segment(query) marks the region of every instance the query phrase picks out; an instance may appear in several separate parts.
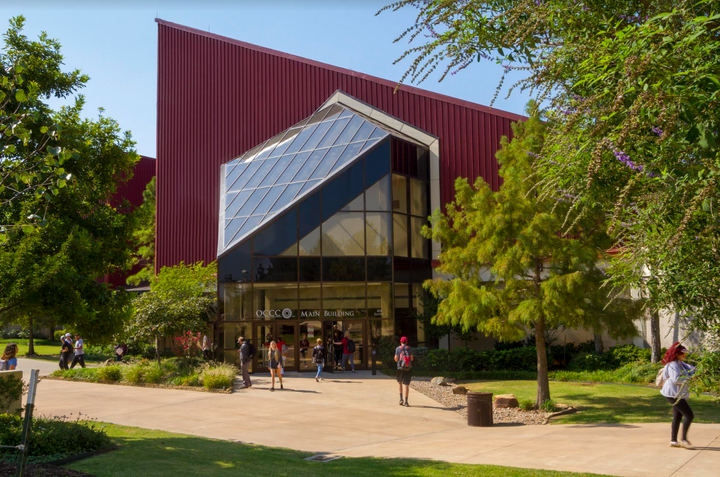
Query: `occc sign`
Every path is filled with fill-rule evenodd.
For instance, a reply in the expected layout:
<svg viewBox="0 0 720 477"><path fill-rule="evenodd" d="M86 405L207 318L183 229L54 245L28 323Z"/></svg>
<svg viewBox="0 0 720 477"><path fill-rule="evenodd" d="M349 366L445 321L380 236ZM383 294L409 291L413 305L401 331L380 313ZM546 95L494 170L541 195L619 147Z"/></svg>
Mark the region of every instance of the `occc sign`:
<svg viewBox="0 0 720 477"><path fill-rule="evenodd" d="M277 310L256 310L256 317L261 318L281 318L288 319L292 317L292 311L288 308L280 310L276 309Z"/></svg>

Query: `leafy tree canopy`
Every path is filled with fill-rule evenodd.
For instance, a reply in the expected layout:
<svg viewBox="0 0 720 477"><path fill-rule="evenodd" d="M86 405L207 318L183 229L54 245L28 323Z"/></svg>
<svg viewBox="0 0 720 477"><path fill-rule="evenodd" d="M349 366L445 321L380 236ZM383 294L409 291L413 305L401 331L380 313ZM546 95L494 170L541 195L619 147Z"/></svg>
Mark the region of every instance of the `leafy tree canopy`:
<svg viewBox="0 0 720 477"><path fill-rule="evenodd" d="M421 42L402 55L413 60L404 77L420 82L438 68L443 72L441 79L477 61L490 61L503 65L506 73L515 70L525 73L525 78L511 87L530 91L549 107L547 117L552 130L539 152L545 172L542 194L572 200L578 218L600 206L606 210L609 229L619 250L611 275L618 283L646 288L656 305L696 312L696 325L706 327L720 319L720 203L720 155L717 136L720 129L720 3L716 0L624 0L620 1L570 0L401 0L384 9L418 8L417 21L398 38Z"/></svg>
<svg viewBox="0 0 720 477"><path fill-rule="evenodd" d="M525 336L528 328L534 328L538 358L538 405L550 398L545 337L546 328L562 325L571 328L585 327L599 331L606 330L613 336L628 336L636 333L632 320L640 305L626 306L624 302L615 301L609 306L609 290L599 291L605 276L596 265L611 241L604 231L602 214L592 211L580 216L569 232L563 222L571 202L540 196L537 153L542 149L547 129L532 109L528 122L513 124L514 139L510 142L505 138L497 155L503 182L497 193L480 177L472 187L464 178L456 179L456 197L447 207L446 214L436 209L431 218L432 227L423 229L424 235L443 244L438 271L442 278L426 281L425 286L437 296L442 298L435 319L438 324L460 325L464 330L477 330L504 340L516 340Z"/></svg>
<svg viewBox="0 0 720 477"><path fill-rule="evenodd" d="M156 177L153 177L146 187L146 189L143 193L143 204L135 211L135 215L137 222L137 228L133 234L133 242L136 248L136 256L134 262L135 265L141 265L142 269L135 274L128 277L126 281L129 285L137 285L150 282L155 274L155 229L156 207Z"/></svg>

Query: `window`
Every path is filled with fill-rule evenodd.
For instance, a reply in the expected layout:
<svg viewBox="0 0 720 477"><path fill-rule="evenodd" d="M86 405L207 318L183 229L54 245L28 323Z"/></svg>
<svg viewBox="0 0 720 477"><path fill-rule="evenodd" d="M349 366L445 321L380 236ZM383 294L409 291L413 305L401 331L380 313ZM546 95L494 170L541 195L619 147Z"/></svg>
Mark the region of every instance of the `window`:
<svg viewBox="0 0 720 477"><path fill-rule="evenodd" d="M299 254L302 256L307 256L320 255L320 242L321 236L320 231L320 227L317 228L301 239L299 243Z"/></svg>
<svg viewBox="0 0 720 477"><path fill-rule="evenodd" d="M429 215L427 202L428 198L426 183L416 179L410 179L410 194L411 214L425 218Z"/></svg>
<svg viewBox="0 0 720 477"><path fill-rule="evenodd" d="M415 217L411 217L411 230L412 258L429 258L429 242L421 233L422 227L427 223L426 219Z"/></svg>
<svg viewBox="0 0 720 477"><path fill-rule="evenodd" d="M392 281L392 259L389 257L367 257L367 281Z"/></svg>
<svg viewBox="0 0 720 477"><path fill-rule="evenodd" d="M247 283L221 283L224 309L222 318L226 321L242 321L251 319L251 284Z"/></svg>
<svg viewBox="0 0 720 477"><path fill-rule="evenodd" d="M342 173L328 184L323 187L322 192L322 219L326 220L338 211L347 205L363 193L364 186L363 169L365 168L361 159L359 162L353 165L346 171Z"/></svg>
<svg viewBox="0 0 720 477"><path fill-rule="evenodd" d="M302 282L315 282L321 280L321 261L320 257L300 257L299 262L299 280Z"/></svg>
<svg viewBox="0 0 720 477"><path fill-rule="evenodd" d="M333 256L364 255L365 251L365 246L364 215L362 212L339 212L323 223L322 230L322 248L324 256Z"/></svg>
<svg viewBox="0 0 720 477"><path fill-rule="evenodd" d="M324 283L322 288L323 292L323 317L327 319L337 319L362 318L366 316L365 311L366 304L365 299L365 283L350 284Z"/></svg>
<svg viewBox="0 0 720 477"><path fill-rule="evenodd" d="M370 211L389 211L391 206L390 176L385 176L370 187L368 189L365 194L366 198L366 209Z"/></svg>
<svg viewBox="0 0 720 477"><path fill-rule="evenodd" d="M264 320L297 318L298 298L298 288L297 283L287 284L265 283L267 284L255 284L253 291L254 299L254 319Z"/></svg>
<svg viewBox="0 0 720 477"><path fill-rule="evenodd" d="M254 264L255 282L290 281L298 281L297 264L297 257L254 257Z"/></svg>
<svg viewBox="0 0 720 477"><path fill-rule="evenodd" d="M393 314L392 297L392 283L368 283L367 288L367 295L368 317L371 318L392 318Z"/></svg>
<svg viewBox="0 0 720 477"><path fill-rule="evenodd" d="M365 281L365 257L323 257L323 275L322 277L323 281Z"/></svg>
<svg viewBox="0 0 720 477"><path fill-rule="evenodd" d="M248 240L234 249L218 260L218 279L222 282L250 282L252 270L252 259L251 255L252 241Z"/></svg>
<svg viewBox="0 0 720 477"><path fill-rule="evenodd" d="M394 255L397 256L408 257L408 239L407 220L407 216L399 214L393 214L393 233Z"/></svg>
<svg viewBox="0 0 720 477"><path fill-rule="evenodd" d="M256 234L254 240L255 244L254 255L267 255L271 256L280 255L287 251L293 245L293 251L296 251L295 243L297 242L297 209L293 208L282 216Z"/></svg>
<svg viewBox="0 0 720 477"><path fill-rule="evenodd" d="M390 213L383 213L369 212L366 214L367 234L367 255L381 255L385 256L390 255Z"/></svg>
<svg viewBox="0 0 720 477"><path fill-rule="evenodd" d="M393 212L406 213L408 212L407 201L407 177L394 174L392 176L392 186Z"/></svg>
<svg viewBox="0 0 720 477"><path fill-rule="evenodd" d="M299 314L301 319L319 318L321 315L321 288L320 284L310 284L300 283L299 300Z"/></svg>

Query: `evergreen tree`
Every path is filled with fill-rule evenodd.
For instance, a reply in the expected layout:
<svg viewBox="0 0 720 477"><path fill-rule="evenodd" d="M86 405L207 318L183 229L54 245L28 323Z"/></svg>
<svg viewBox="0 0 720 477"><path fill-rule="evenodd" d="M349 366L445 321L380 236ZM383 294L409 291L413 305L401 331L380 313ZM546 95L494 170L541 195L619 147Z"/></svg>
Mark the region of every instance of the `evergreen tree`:
<svg viewBox="0 0 720 477"><path fill-rule="evenodd" d="M142 265L143 268L126 279L127 284L137 286L141 284L150 282L155 277L155 234L156 212L156 177L153 177L147 185L143 195L143 204L136 210L135 215L138 225L133 234L133 238L137 253L135 258L134 265Z"/></svg>
<svg viewBox="0 0 720 477"><path fill-rule="evenodd" d="M497 154L503 183L496 193L480 177L472 187L464 177L456 180L456 196L443 213L436 209L431 218L432 227L424 227L424 235L442 244L439 272L445 277L427 281L424 285L436 296L443 297L434 320L437 324L460 325L466 330L475 329L503 340L516 340L525 336L529 328L534 330L538 364L537 405L550 399L545 333L548 328L561 325L570 328L587 327L597 331L605 329L613 336L626 336L636 333L632 320L639 305L625 311L621 301L609 305L609 290L600 289L606 276L597 266L611 242L604 229L602 215L588 212L576 219L569 234L565 218L571 203L540 196L537 187L540 179L537 173L538 155L546 135L546 128L535 109L528 109L531 116L527 122L513 124L514 140L503 138L502 148Z"/></svg>

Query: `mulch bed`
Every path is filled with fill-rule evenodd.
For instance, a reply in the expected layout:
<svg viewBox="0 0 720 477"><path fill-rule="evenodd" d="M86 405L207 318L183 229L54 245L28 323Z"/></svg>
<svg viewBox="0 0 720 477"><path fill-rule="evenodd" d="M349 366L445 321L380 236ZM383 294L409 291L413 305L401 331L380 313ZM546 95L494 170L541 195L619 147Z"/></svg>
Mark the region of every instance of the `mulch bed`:
<svg viewBox="0 0 720 477"><path fill-rule="evenodd" d="M26 466L25 473L24 475L28 477L95 477L93 475L68 469L49 464L33 464ZM15 477L17 474L17 465L14 463L0 462L0 477Z"/></svg>

